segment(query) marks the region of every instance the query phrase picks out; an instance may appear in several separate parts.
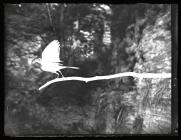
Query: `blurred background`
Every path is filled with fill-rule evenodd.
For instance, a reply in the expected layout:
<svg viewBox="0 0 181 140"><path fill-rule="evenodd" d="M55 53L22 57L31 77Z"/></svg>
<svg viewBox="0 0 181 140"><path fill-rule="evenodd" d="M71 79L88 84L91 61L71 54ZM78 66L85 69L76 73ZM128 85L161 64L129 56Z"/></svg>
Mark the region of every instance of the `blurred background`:
<svg viewBox="0 0 181 140"><path fill-rule="evenodd" d="M72 66L79 67L79 70L65 69L61 71L65 77L72 76L88 77L97 76L103 76L113 74L126 72L149 73L171 73L171 5L167 4L135 4L131 5L97 4L76 4L42 3L21 3L17 4L5 4L5 62L5 92L5 117L4 130L6 135L11 136L47 136L66 134L167 134L171 133L171 79L144 79L140 82L137 78L129 77L119 78L107 80L94 81L87 83L79 81L68 81L55 83L40 91L37 89L42 85L48 81L53 79L55 75L41 70L40 65L31 63L34 58L41 57L42 50L53 40L59 40L60 44L60 58L65 66Z"/></svg>

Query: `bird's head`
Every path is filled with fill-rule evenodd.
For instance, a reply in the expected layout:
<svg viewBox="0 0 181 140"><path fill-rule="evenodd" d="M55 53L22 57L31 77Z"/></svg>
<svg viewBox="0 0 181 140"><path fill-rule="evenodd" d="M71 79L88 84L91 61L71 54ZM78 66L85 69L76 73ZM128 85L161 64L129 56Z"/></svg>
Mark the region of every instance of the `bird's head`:
<svg viewBox="0 0 181 140"><path fill-rule="evenodd" d="M31 64L33 65L39 63L37 64L41 64L41 58L36 58L32 60Z"/></svg>
<svg viewBox="0 0 181 140"><path fill-rule="evenodd" d="M35 58L31 61L30 62L29 74L32 75L32 70L34 70L38 68L38 70L41 66L41 58Z"/></svg>

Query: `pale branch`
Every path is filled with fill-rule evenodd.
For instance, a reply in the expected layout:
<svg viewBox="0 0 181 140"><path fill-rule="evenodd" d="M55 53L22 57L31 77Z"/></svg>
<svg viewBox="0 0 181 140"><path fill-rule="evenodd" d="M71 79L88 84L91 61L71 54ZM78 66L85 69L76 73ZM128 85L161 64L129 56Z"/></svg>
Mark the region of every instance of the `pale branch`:
<svg viewBox="0 0 181 140"><path fill-rule="evenodd" d="M80 77L69 77L57 78L50 81L49 81L39 88L39 90L41 90L46 87L53 83L63 81L75 80L79 81L83 81L87 83L87 82L99 80L109 79L118 78L129 76L135 77L140 79L147 78L171 78L171 73L140 73L130 72L126 72L124 73L120 73L111 75L103 76L97 76L88 78Z"/></svg>

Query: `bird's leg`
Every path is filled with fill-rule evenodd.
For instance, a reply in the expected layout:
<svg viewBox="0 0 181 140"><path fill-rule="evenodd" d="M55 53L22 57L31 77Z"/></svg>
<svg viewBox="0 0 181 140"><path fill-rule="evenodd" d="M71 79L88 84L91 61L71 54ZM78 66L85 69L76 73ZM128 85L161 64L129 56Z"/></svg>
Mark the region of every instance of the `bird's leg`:
<svg viewBox="0 0 181 140"><path fill-rule="evenodd" d="M55 78L59 78L60 75L60 73L62 77L64 77L61 71L56 71L55 74L59 75Z"/></svg>
<svg viewBox="0 0 181 140"><path fill-rule="evenodd" d="M58 75L56 78L57 78L59 77L59 73L57 72L54 73Z"/></svg>
<svg viewBox="0 0 181 140"><path fill-rule="evenodd" d="M63 77L64 77L61 71L59 69L59 71L62 76Z"/></svg>

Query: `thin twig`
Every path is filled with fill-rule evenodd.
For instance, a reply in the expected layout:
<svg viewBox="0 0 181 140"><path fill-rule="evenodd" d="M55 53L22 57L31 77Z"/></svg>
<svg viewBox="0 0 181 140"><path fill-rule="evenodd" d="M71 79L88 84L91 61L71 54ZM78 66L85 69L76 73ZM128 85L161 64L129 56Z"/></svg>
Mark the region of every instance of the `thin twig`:
<svg viewBox="0 0 181 140"><path fill-rule="evenodd" d="M50 4L46 3L47 11L48 9L48 14L51 26L54 32L55 32L55 28L54 28L52 19L49 7L49 5Z"/></svg>

